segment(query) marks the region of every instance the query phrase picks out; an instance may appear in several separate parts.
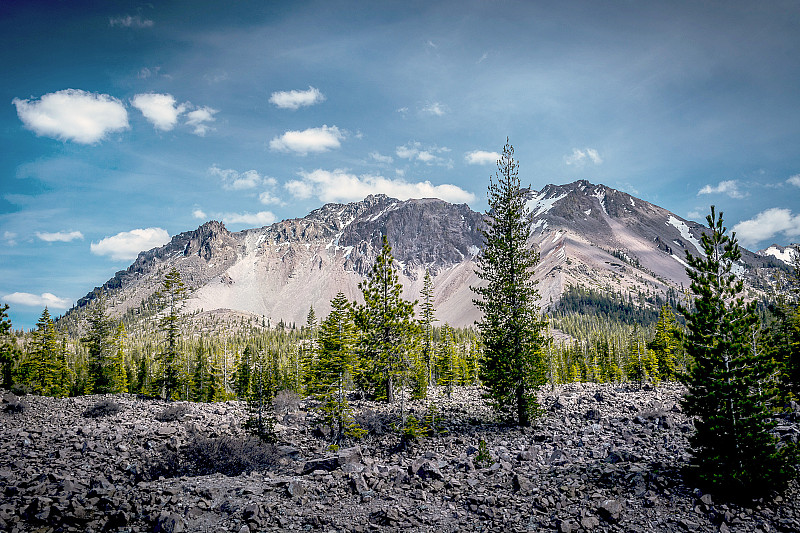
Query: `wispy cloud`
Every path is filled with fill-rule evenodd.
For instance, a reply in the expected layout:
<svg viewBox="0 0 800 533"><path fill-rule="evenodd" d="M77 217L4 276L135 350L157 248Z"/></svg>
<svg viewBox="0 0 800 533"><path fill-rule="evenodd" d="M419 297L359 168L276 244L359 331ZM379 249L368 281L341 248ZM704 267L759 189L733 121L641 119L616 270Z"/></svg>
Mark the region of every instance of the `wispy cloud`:
<svg viewBox="0 0 800 533"><path fill-rule="evenodd" d="M84 239L84 235L79 231L72 231L70 232L56 232L52 233L42 232L36 232L35 235L41 240L48 242L69 242L78 239Z"/></svg>
<svg viewBox="0 0 800 533"><path fill-rule="evenodd" d="M467 164L478 165L494 164L500 159L500 155L498 152L478 150L474 150L465 154L465 160Z"/></svg>
<svg viewBox="0 0 800 533"><path fill-rule="evenodd" d="M390 164L395 160L390 156L383 155L378 152L371 152L369 155L370 158L380 163Z"/></svg>
<svg viewBox="0 0 800 533"><path fill-rule="evenodd" d="M788 183L794 186L800 187L800 174L796 174L787 179L787 183Z"/></svg>
<svg viewBox="0 0 800 533"><path fill-rule="evenodd" d="M267 211L261 211L256 213L251 213L247 212L241 213L223 213L214 217L220 219L227 224L243 224L255 227L256 226L265 226L273 223L276 219L275 215L271 212Z"/></svg>
<svg viewBox="0 0 800 533"><path fill-rule="evenodd" d="M18 115L25 127L38 135L85 144L93 144L105 138L107 134L124 130L129 128L127 110L121 101L106 94L99 94L73 89L67 89L46 94L39 99L23 99L15 98L11 101L16 107Z"/></svg>
<svg viewBox="0 0 800 533"><path fill-rule="evenodd" d="M164 245L169 242L170 238L168 233L165 229L152 227L143 229L136 229L126 232L121 232L115 235L104 238L97 243L91 243L90 248L91 252L97 255L108 256L112 259L117 261L126 260L132 260L136 258L140 252Z"/></svg>
<svg viewBox="0 0 800 533"><path fill-rule="evenodd" d="M313 196L324 202L346 202L360 200L371 194L382 194L402 200L413 198L437 198L456 203L471 202L475 200L475 196L457 186L449 184L435 185L428 181L412 183L401 179L391 179L376 175L356 175L341 169L330 171L318 169L311 172L299 172L300 179L288 181L284 186L296 198L305 199Z"/></svg>
<svg viewBox="0 0 800 533"><path fill-rule="evenodd" d="M216 120L214 116L218 111L218 110L205 106L186 113L186 118L187 116L186 124L193 127L193 134L203 137L209 131L214 129L208 124Z"/></svg>
<svg viewBox="0 0 800 533"><path fill-rule="evenodd" d="M789 240L800 236L800 214L794 215L789 209L781 208L771 208L757 214L754 218L740 222L731 229L736 232L739 242L745 246L755 245L763 241L773 238L778 235L782 235Z"/></svg>
<svg viewBox="0 0 800 533"><path fill-rule="evenodd" d="M437 116L443 116L446 112L446 107L442 104L438 102L434 102L424 106L421 111L426 114Z"/></svg>
<svg viewBox="0 0 800 533"><path fill-rule="evenodd" d="M201 209L199 208L195 208L192 212L192 216L197 219L207 220L208 218L207 214Z"/></svg>
<svg viewBox="0 0 800 533"><path fill-rule="evenodd" d="M740 199L748 196L739 189L739 183L735 180L725 180L714 186L708 184L706 185L698 191L698 195L719 193L720 194L725 194L731 198Z"/></svg>
<svg viewBox="0 0 800 533"><path fill-rule="evenodd" d="M328 127L326 124L321 127L315 128L311 128L301 131L288 131L278 137L273 138L269 144L271 150L287 152L291 151L304 156L310 153L317 153L339 148L345 136L344 132L340 130L335 126Z"/></svg>
<svg viewBox="0 0 800 533"><path fill-rule="evenodd" d="M413 141L402 146L398 146L395 152L397 156L402 159L407 159L411 161L419 161L431 165L452 166L452 160L447 159L435 154L441 154L449 152L450 148L433 146L425 147L418 141Z"/></svg>
<svg viewBox="0 0 800 533"><path fill-rule="evenodd" d="M72 301L68 299L58 297L51 293L43 293L40 295L24 292L16 292L2 296L2 300L8 303L14 304L26 307L36 307L40 308L45 307L56 309L67 309L71 307Z"/></svg>
<svg viewBox="0 0 800 533"><path fill-rule="evenodd" d="M262 185L267 180L272 180L270 181L274 186L274 178L263 178L256 170L251 170L240 172L233 169L221 169L215 165L208 169L208 174L221 180L223 188L227 190L243 190L252 189Z"/></svg>
<svg viewBox="0 0 800 533"><path fill-rule="evenodd" d="M177 124L179 115L183 113L187 108L187 103L176 105L176 100L174 96L170 94L147 93L135 95L131 101L133 106L141 111L145 118L153 124L155 128L164 131L171 131Z"/></svg>
<svg viewBox="0 0 800 533"><path fill-rule="evenodd" d="M3 236L3 240L5 241L8 246L15 246L17 243L16 239L18 235L16 234L18 233L8 231L4 231Z"/></svg>
<svg viewBox="0 0 800 533"><path fill-rule="evenodd" d="M147 19L142 19L142 17L138 15L132 16L126 15L109 19L109 26L114 27L118 26L121 27L141 29L146 28L150 28L154 26L154 21Z"/></svg>
<svg viewBox="0 0 800 533"><path fill-rule="evenodd" d="M309 86L309 90L299 91L297 90L272 92L269 102L280 108L295 110L299 108L313 105L325 101L325 96L316 88Z"/></svg>
<svg viewBox="0 0 800 533"><path fill-rule="evenodd" d="M596 165L602 164L603 161L596 149L591 148L587 148L583 150L574 147L572 154L564 157L565 163L572 166L583 166L590 162Z"/></svg>

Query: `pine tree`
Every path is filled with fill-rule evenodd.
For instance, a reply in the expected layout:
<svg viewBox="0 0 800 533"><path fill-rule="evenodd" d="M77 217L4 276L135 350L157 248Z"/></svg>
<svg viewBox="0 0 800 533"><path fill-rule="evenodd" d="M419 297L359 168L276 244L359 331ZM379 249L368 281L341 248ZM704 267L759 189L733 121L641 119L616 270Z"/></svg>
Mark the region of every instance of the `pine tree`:
<svg viewBox="0 0 800 533"><path fill-rule="evenodd" d="M112 326L106 314L106 305L104 295L99 293L87 311L87 332L82 341L86 346L88 351L87 358L87 373L85 394L103 394L111 391L111 379L109 368L114 349L111 330Z"/></svg>
<svg viewBox="0 0 800 533"><path fill-rule="evenodd" d="M471 288L479 297L473 301L484 314L478 325L482 335L484 350L481 380L488 389L488 396L501 416L513 419L521 426L529 425L531 414L539 409L534 391L546 381L542 350L546 341L543 335L546 323L541 317L536 303L538 296L532 277L534 268L539 259L538 253L527 245L531 235L531 218L525 203L525 193L521 188L513 147L507 142L498 163L498 171L488 188L488 201L490 208L485 217L484 246L477 259L478 267L476 274L485 284Z"/></svg>
<svg viewBox="0 0 800 533"><path fill-rule="evenodd" d="M745 303L742 293L744 283L732 273L732 267L741 255L735 236L727 236L721 212L717 218L713 205L707 218L708 228L701 238L704 257L696 257L687 252L688 274L694 296L694 310L681 309L687 320L686 350L694 362L687 379L687 391L683 404L686 414L695 417L695 433L690 438L692 461L700 482L731 497L758 497L785 487L794 470L792 465L794 448L788 446L779 451L775 437L769 431L774 425L769 411L773 390L768 384L772 371L769 359L752 346L758 323L755 302Z"/></svg>
<svg viewBox="0 0 800 533"><path fill-rule="evenodd" d="M421 346L422 358L427 369L427 379L429 383L433 383L434 359L433 330L433 322L438 321L435 317L435 311L433 303L433 281L428 270L426 269L421 292L421 298L420 308L421 314L420 319L420 323L422 331L422 344Z"/></svg>
<svg viewBox="0 0 800 533"><path fill-rule="evenodd" d="M114 355L111 362L110 375L110 392L115 393L128 393L128 384L126 358L126 346L127 334L123 323L120 321L113 339L114 351Z"/></svg>
<svg viewBox="0 0 800 533"><path fill-rule="evenodd" d="M165 314L160 321L160 326L165 338L161 353L161 361L160 375L155 382L160 389L161 398L171 399L180 383L178 366L180 362L181 354L179 348L181 313L186 294L186 288L177 269L173 267L165 276L162 282L162 288L157 294Z"/></svg>
<svg viewBox="0 0 800 533"><path fill-rule="evenodd" d="M678 371L676 360L676 356L681 347L681 332L674 314L671 308L664 304L661 309L658 322L656 324L654 337L648 344L648 348L654 352L658 362L658 366L659 378L666 381L675 379Z"/></svg>
<svg viewBox="0 0 800 533"><path fill-rule="evenodd" d="M246 399L250 392L251 380L251 376L255 352L252 345L248 344L243 351L235 370L234 387L237 396L241 399Z"/></svg>
<svg viewBox="0 0 800 533"><path fill-rule="evenodd" d="M337 443L355 429L352 411L347 401L347 383L352 381L355 363L356 333L350 305L343 293L339 292L331 302L331 312L322 323L319 331L316 364L312 373L313 377L308 389L322 402L322 409L327 423L331 428L332 443Z"/></svg>
<svg viewBox="0 0 800 533"><path fill-rule="evenodd" d="M456 348L454 344L453 331L447 322L441 329L439 342L436 347L436 364L438 379L438 385L445 387L445 390L449 398L457 381L457 371L456 367L457 363Z"/></svg>
<svg viewBox="0 0 800 533"><path fill-rule="evenodd" d="M0 387L10 389L13 383L13 375L14 363L18 355L18 351L14 342L11 336L12 324L8 316L9 304L5 304L0 307Z"/></svg>
<svg viewBox="0 0 800 533"><path fill-rule="evenodd" d="M363 367L361 376L362 386L380 398L393 404L395 397L395 385L398 378L402 380L407 370L408 348L412 343L411 337L415 331L412 322L414 303L406 301L402 298L402 286L394 266L394 259L385 234L382 238L382 248L366 280L359 285L365 301L363 305L358 306L355 316L357 325L361 333L360 345Z"/></svg>

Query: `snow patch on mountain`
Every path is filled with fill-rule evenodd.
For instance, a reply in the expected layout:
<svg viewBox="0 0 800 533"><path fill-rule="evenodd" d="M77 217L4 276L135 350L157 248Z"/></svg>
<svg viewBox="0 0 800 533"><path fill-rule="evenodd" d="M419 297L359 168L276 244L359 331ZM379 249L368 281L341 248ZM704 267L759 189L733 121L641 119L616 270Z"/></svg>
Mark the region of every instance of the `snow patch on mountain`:
<svg viewBox="0 0 800 533"><path fill-rule="evenodd" d="M666 223L666 224L671 225L677 229L681 233L682 238L694 245L695 248L698 253L702 253L703 248L700 242L691 234L689 229L687 225L682 221L670 215Z"/></svg>

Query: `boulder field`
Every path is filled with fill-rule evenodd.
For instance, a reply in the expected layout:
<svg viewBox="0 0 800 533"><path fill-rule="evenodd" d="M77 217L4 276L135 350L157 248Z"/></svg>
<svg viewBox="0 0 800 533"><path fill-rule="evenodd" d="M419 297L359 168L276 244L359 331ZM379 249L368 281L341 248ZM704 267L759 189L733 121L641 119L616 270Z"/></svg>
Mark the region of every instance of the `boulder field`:
<svg viewBox="0 0 800 533"><path fill-rule="evenodd" d="M202 403L165 402L126 394L57 399L27 395L18 398L5 391L0 418L0 531L179 532L329 531L356 532L405 530L441 533L459 531L627 531L800 532L800 489L796 480L784 494L742 505L726 503L685 483L682 472L688 460L687 439L694 427L680 409L681 385L666 383L655 388L613 384L570 384L539 391L543 411L531 428L515 428L496 423L478 388L456 388L449 397L437 387L426 400L404 401L402 412L433 423L435 432L416 441L404 442L393 427L401 417L401 406L352 399L355 418L370 433L363 439L331 448L314 402L283 393L275 403L277 444L267 447L253 441L242 428L247 406L242 402ZM797 441L800 430L800 411L781 417L775 431L783 441Z"/></svg>

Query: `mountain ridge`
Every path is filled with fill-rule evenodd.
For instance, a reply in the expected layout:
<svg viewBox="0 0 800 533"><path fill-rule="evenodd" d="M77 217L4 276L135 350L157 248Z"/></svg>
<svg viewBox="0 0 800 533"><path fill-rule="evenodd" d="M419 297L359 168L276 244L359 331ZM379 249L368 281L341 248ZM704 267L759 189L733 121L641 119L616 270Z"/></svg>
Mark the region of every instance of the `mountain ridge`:
<svg viewBox="0 0 800 533"><path fill-rule="evenodd" d="M209 221L192 230L175 235L167 245L140 253L128 269L119 272L99 289L108 292L111 314L134 313L152 297L166 271L175 266L190 290L186 311L195 312L228 309L257 316L269 321L302 322L311 306L324 318L334 295L341 290L351 301L360 299L358 284L372 267L384 233L392 245L406 299L417 300L426 269L434 278L434 301L439 321L456 326L471 326L479 317L470 286L480 282L475 273L475 259L484 241L480 230L484 217L464 204L453 204L434 198L401 201L384 195L371 195L358 202L325 204L301 218L288 219L266 226L231 232L219 221ZM685 253L699 254L703 226L629 194L603 185L582 180L525 191L534 229L531 241L542 257L535 271L543 306L551 306L570 285L643 294L681 294L688 287ZM782 268L777 258L744 250L736 271L746 280L751 297L768 289L764 270ZM94 298L94 291L78 301L78 310Z"/></svg>

